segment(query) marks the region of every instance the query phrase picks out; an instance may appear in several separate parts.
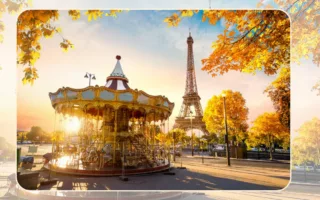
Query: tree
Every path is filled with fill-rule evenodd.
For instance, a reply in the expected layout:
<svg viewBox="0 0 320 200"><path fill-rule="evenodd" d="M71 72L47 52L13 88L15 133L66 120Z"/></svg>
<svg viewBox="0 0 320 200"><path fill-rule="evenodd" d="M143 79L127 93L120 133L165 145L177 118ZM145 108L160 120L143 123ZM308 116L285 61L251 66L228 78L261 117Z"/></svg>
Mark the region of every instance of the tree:
<svg viewBox="0 0 320 200"><path fill-rule="evenodd" d="M200 138L200 149L202 149L203 150L208 148L208 141L204 138Z"/></svg>
<svg viewBox="0 0 320 200"><path fill-rule="evenodd" d="M62 29L54 25L55 21L59 20L59 11L55 10L29 10L23 12L19 17L17 21L17 38L18 64L25 66L24 70L25 76L22 80L24 84L30 83L32 85L37 78L39 77L35 65L36 61L40 58L40 54L42 46L40 42L41 38L50 38L57 34L61 37L60 47L65 51L75 46L67 39L62 36ZM99 10L89 10L84 13L87 17L88 21L95 20L103 16L109 16L116 17L118 12L121 12L121 10L110 10L110 12L107 12ZM69 16L74 20L80 19L82 13L78 10L69 10Z"/></svg>
<svg viewBox="0 0 320 200"><path fill-rule="evenodd" d="M2 14L6 12L10 13L11 14L19 12L21 9L29 6L30 2L29 2L26 0L12 1L14 0L4 0L0 1L0 19L2 18ZM3 21L0 20L0 43L3 41L3 36L1 33L2 32L3 32L5 27Z"/></svg>
<svg viewBox="0 0 320 200"><path fill-rule="evenodd" d="M225 100L226 98L226 111L228 128L228 132L230 136L236 136L237 140L244 140L246 136L246 132L248 128L247 120L248 118L248 109L246 106L246 102L241 93L239 92L235 92L231 90L224 90L222 93L226 95ZM211 133L215 133L220 135L225 134L224 111L224 106L223 99L222 95L214 95L208 102L204 112L203 121L205 122L207 130Z"/></svg>
<svg viewBox="0 0 320 200"><path fill-rule="evenodd" d="M23 143L26 138L27 140L27 133L29 132L22 131L18 131L17 134L17 141L20 141L21 145Z"/></svg>
<svg viewBox="0 0 320 200"><path fill-rule="evenodd" d="M320 37L319 33L320 29L319 13L320 7L320 2L316 0L274 0L275 3L289 14L292 21L292 26L291 39L292 37L291 47L292 61L298 63L302 57L307 59L311 57L313 58L313 62L318 65L320 64ZM265 6L262 1L257 6ZM272 7L269 4L268 7Z"/></svg>
<svg viewBox="0 0 320 200"><path fill-rule="evenodd" d="M273 158L273 148L275 143L283 140L286 138L290 138L290 135L288 129L283 126L280 121L277 113L269 113L267 112L257 117L253 123L253 126L250 128L248 136L249 137L249 141L250 146L257 146L261 144L267 145L265 146L269 148L270 156L270 160L274 159Z"/></svg>
<svg viewBox="0 0 320 200"><path fill-rule="evenodd" d="M273 103L274 107L279 115L280 122L286 127L290 130L290 67L286 66L287 67L282 67L280 73L279 73L277 78L267 87L265 91L271 99Z"/></svg>
<svg viewBox="0 0 320 200"><path fill-rule="evenodd" d="M312 161L314 164L319 165L320 163L320 130L320 121L318 118L314 118L310 121L308 121L303 124L297 131L299 135L298 136L293 142L293 146L298 148L297 149L293 148L293 151L294 159L300 164L306 161Z"/></svg>
<svg viewBox="0 0 320 200"><path fill-rule="evenodd" d="M292 147L292 152L293 164L295 164L299 165L304 164L309 161L310 161L309 159L311 156L310 152L311 152L306 145L306 138L304 137L296 137L293 142Z"/></svg>
<svg viewBox="0 0 320 200"><path fill-rule="evenodd" d="M33 128L32 126L30 132L27 133L27 136L28 140L35 141L35 140L40 141L41 141L41 137L46 133L42 130L42 128L37 126L33 126Z"/></svg>
<svg viewBox="0 0 320 200"><path fill-rule="evenodd" d="M217 134L213 133L208 133L210 134L206 134L202 135L202 139L203 137L209 144L212 143L219 142L219 138L218 138Z"/></svg>
<svg viewBox="0 0 320 200"><path fill-rule="evenodd" d="M307 59L311 58L313 59L313 63L319 66L320 62L320 34L319 36L320 28L320 19L319 15L320 5L319 1L315 0L274 0L274 2L278 4L278 6L284 10L290 15L292 28L291 31L291 61L295 62L299 64L301 59L303 58ZM262 0L258 3L258 7L272 7L269 5L265 5ZM312 88L319 91L320 91L320 81Z"/></svg>
<svg viewBox="0 0 320 200"><path fill-rule="evenodd" d="M288 65L290 58L290 20L286 14L282 11L276 10L216 10L205 10L200 12L187 10L183 10L168 17L164 20L170 26L178 26L183 17L191 17L200 14L202 15L202 22L208 21L209 24L216 25L222 18L225 22L225 28L222 34L218 35L218 39L212 43L213 51L209 57L202 59L203 66L202 69L214 76L221 75L231 70L239 71L254 74L258 71L263 70L265 74L269 75L276 74L278 69L283 65Z"/></svg>
<svg viewBox="0 0 320 200"><path fill-rule="evenodd" d="M186 141L186 132L182 129L177 128L170 130L168 134L168 137L173 139L175 144L179 143L183 143L182 144Z"/></svg>

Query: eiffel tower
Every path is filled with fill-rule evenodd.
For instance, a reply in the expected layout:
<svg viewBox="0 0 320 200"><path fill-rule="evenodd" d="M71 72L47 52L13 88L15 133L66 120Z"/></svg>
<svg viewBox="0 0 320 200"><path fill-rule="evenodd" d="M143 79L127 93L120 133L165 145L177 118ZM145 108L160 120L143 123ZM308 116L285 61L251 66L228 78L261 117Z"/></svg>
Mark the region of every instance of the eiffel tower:
<svg viewBox="0 0 320 200"><path fill-rule="evenodd" d="M183 97L183 102L178 116L175 121L174 128L180 128L186 131L190 129L200 129L203 133L207 133L205 124L202 120L203 116L203 111L200 102L201 99L198 93L196 81L195 70L194 66L193 45L193 39L189 31L189 36L187 39L188 48L187 69L186 85L185 89L185 93ZM191 121L190 117L192 117L192 128L191 125ZM194 111L190 108L193 106L194 107Z"/></svg>

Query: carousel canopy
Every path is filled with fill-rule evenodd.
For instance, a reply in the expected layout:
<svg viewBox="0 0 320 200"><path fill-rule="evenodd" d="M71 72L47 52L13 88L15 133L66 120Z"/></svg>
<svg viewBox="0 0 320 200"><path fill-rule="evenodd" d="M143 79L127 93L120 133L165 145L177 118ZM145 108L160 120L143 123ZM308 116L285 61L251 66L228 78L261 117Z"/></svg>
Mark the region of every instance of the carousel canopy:
<svg viewBox="0 0 320 200"><path fill-rule="evenodd" d="M102 108L112 107L113 109L117 109L121 107L126 107L130 109L137 109L142 108L148 113L156 112L160 115L162 115L166 118L170 116L174 107L174 103L170 102L167 97L159 95L157 96L150 95L143 91L130 89L123 91L115 90L102 86L91 86L81 89L77 89L66 87L60 88L57 92L53 93L49 93L50 100L53 107L58 113L68 114L72 116L81 116L86 113L96 117L97 113L97 107Z"/></svg>
<svg viewBox="0 0 320 200"><path fill-rule="evenodd" d="M124 74L120 63L121 58L122 57L118 55L116 56L117 62L114 69L110 75L111 76L107 77L106 87L107 87L114 90L125 90L129 89L128 82L128 80Z"/></svg>
<svg viewBox="0 0 320 200"><path fill-rule="evenodd" d="M127 85L128 80L123 73L120 63L121 56L117 56L117 63L111 75L107 78L107 82L106 86L90 86L85 88L79 89L64 87L53 93L48 93L53 107L58 113L68 114L74 116L80 116L88 114L92 116L102 115L102 110L109 107L113 109L118 109L121 107L125 107L129 109L143 109L147 113L157 113L158 118L166 118L170 116L174 107L174 103L170 102L167 97L161 95L153 96L155 95L150 95L142 90L132 89Z"/></svg>

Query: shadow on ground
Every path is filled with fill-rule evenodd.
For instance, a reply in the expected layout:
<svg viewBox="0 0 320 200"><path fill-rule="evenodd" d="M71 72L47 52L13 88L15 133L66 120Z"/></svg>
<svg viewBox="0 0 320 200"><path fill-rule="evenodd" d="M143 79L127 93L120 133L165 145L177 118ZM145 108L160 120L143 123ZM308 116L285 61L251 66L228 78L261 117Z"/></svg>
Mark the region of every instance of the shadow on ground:
<svg viewBox="0 0 320 200"><path fill-rule="evenodd" d="M57 178L59 181L54 185L41 186L39 190L48 190L52 189L57 190L271 190L282 189L282 188L256 184L232 179L217 177L197 172L190 171L187 169L180 170L178 169L174 169L175 175L165 175L162 173L149 174L136 176L128 176L130 181L126 182L121 181L118 177L88 177L56 174L52 174L52 178Z"/></svg>

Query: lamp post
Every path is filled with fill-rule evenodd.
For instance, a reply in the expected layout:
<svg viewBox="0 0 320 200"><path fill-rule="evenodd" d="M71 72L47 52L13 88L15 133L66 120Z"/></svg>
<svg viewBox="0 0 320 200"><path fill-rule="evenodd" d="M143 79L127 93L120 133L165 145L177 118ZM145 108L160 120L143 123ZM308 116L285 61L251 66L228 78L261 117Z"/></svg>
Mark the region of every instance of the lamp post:
<svg viewBox="0 0 320 200"><path fill-rule="evenodd" d="M226 112L226 96L223 92L222 96L223 98L224 112L225 128L226 133L225 135L226 149L226 153L228 166L230 166L230 159L229 148L228 133L227 117Z"/></svg>
<svg viewBox="0 0 320 200"><path fill-rule="evenodd" d="M205 142L201 141L201 145L202 155L202 163L204 163L204 154L203 156L204 152L204 143Z"/></svg>
<svg viewBox="0 0 320 200"><path fill-rule="evenodd" d="M96 80L95 75L87 72L86 73L84 77L85 78L89 78L89 86L91 86L91 79Z"/></svg>

